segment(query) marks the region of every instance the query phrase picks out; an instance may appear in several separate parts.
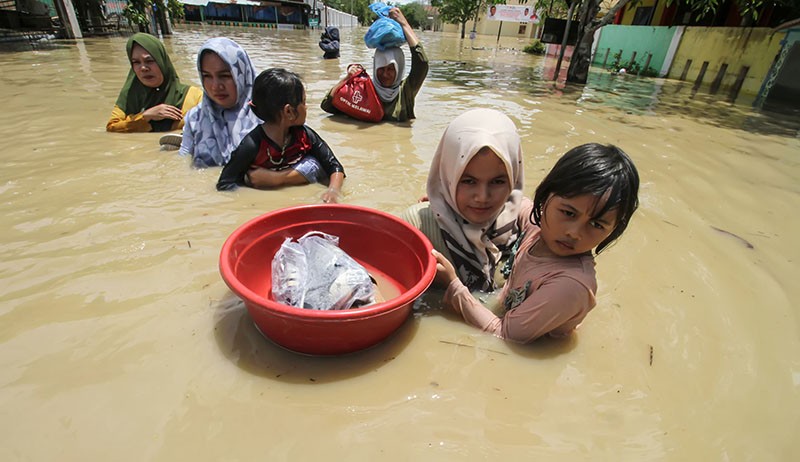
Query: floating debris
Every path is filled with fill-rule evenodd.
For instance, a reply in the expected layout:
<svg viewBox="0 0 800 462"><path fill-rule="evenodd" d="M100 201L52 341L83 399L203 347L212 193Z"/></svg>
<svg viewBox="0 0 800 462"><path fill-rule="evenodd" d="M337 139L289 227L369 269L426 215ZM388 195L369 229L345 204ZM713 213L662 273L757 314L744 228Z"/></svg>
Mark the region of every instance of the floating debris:
<svg viewBox="0 0 800 462"><path fill-rule="evenodd" d="M441 343L458 346L465 347L473 348L479 350L487 351L504 355L508 355L508 353L501 351L496 350L487 348L483 348L458 342L443 340L439 340L440 344Z"/></svg>
<svg viewBox="0 0 800 462"><path fill-rule="evenodd" d="M754 249L754 247L750 242L743 238L729 231L715 227L716 226L711 226L712 229L723 234L736 238L738 240L749 249Z"/></svg>

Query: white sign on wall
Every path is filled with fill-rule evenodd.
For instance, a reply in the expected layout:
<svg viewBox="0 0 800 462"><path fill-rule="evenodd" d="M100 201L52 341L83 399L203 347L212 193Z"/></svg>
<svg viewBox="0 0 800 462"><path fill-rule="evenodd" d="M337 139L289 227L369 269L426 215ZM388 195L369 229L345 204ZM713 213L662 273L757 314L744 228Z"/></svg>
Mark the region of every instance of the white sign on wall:
<svg viewBox="0 0 800 462"><path fill-rule="evenodd" d="M489 20L502 21L525 22L536 24L540 23L540 12L536 10L531 6L519 5L492 5L488 7L486 18Z"/></svg>

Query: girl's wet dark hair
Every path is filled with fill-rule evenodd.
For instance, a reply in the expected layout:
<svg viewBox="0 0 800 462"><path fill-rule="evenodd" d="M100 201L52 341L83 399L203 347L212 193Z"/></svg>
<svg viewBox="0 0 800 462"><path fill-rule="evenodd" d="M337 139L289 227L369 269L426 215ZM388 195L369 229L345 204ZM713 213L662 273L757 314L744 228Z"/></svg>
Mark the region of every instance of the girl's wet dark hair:
<svg viewBox="0 0 800 462"><path fill-rule="evenodd" d="M540 226L545 204L551 195L569 198L584 194L589 194L599 197L608 197L603 207L595 211L593 218L598 218L610 210L618 209L618 216L616 226L610 235L596 247L598 254L621 235L626 228L632 215L638 207L639 176L636 168L629 156L615 145L606 146L596 143L587 143L573 148L563 155L536 189L531 219L535 225Z"/></svg>
<svg viewBox="0 0 800 462"><path fill-rule="evenodd" d="M281 112L287 103L294 108L303 102L305 90L301 79L298 74L281 68L271 68L261 72L254 81L252 93L252 109L256 116L266 122L273 123L279 122Z"/></svg>

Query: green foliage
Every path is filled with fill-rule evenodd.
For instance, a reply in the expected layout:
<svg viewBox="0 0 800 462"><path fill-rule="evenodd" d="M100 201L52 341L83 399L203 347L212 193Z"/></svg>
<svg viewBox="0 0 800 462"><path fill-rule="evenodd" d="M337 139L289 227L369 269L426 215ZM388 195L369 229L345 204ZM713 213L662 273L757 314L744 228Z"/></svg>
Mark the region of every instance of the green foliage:
<svg viewBox="0 0 800 462"><path fill-rule="evenodd" d="M415 2L402 5L399 7L411 27L416 28L427 27L430 21L428 19L426 10L422 4Z"/></svg>
<svg viewBox="0 0 800 462"><path fill-rule="evenodd" d="M681 0L685 3L690 6L690 9L695 13L697 18L700 18L710 14L714 14L717 10L720 4L720 0ZM757 0L759 4L762 1Z"/></svg>
<svg viewBox="0 0 800 462"><path fill-rule="evenodd" d="M754 21L758 19L758 14L764 2L760 0L739 0L737 3L740 15L744 18L750 18Z"/></svg>
<svg viewBox="0 0 800 462"><path fill-rule="evenodd" d="M532 42L531 44L523 48L523 52L531 54L535 54L540 55L545 53L545 46L541 41L537 39Z"/></svg>
<svg viewBox="0 0 800 462"><path fill-rule="evenodd" d="M183 18L185 15L185 10L182 3L178 0L167 0L167 8L169 12L171 18Z"/></svg>
<svg viewBox="0 0 800 462"><path fill-rule="evenodd" d="M168 10L171 18L183 18L186 14L182 3L178 0L128 0L128 5L123 9L123 14L128 20L132 24L143 26L148 25L150 20L146 8L151 7L155 4L156 8Z"/></svg>
<svg viewBox="0 0 800 462"><path fill-rule="evenodd" d="M377 17L369 8L370 0L325 0L325 4L330 7L343 12L352 14L357 17L360 24L365 25L370 25ZM385 2L388 4L392 2Z"/></svg>
<svg viewBox="0 0 800 462"><path fill-rule="evenodd" d="M529 0L535 9L541 13L540 18L543 24L544 19L549 17L552 18L558 18L565 19L569 10L569 6L565 0ZM528 3L524 0L519 2L522 4Z"/></svg>
<svg viewBox="0 0 800 462"><path fill-rule="evenodd" d="M470 20L475 19L484 5L484 0L442 0L439 9L441 19L445 22L453 24L463 24Z"/></svg>
<svg viewBox="0 0 800 462"><path fill-rule="evenodd" d="M341 0L327 0L323 3L331 8L341 11L349 12L349 10L343 9L344 2ZM349 1L347 4L350 5Z"/></svg>
<svg viewBox="0 0 800 462"><path fill-rule="evenodd" d="M639 75L647 77L657 77L658 75L658 71L652 67L650 66L646 69L644 69L640 71Z"/></svg>
<svg viewBox="0 0 800 462"><path fill-rule="evenodd" d="M620 51L616 53L612 56L613 60L608 70L615 73L619 71L623 66L621 64L622 51L620 49Z"/></svg>
<svg viewBox="0 0 800 462"><path fill-rule="evenodd" d="M613 55L613 60L611 64L608 68L608 70L614 73L618 73L621 69L625 68L626 74L643 76L648 77L654 77L658 76L658 71L651 66L649 66L644 70L643 65L636 61L630 61L627 63L622 63L622 50Z"/></svg>
<svg viewBox="0 0 800 462"><path fill-rule="evenodd" d="M142 25L146 25L150 22L147 14L146 9L152 5L152 0L128 0L128 5L123 9L123 14L131 24Z"/></svg>
<svg viewBox="0 0 800 462"><path fill-rule="evenodd" d="M754 22L758 20L760 14L766 6L772 5L781 6L787 8L791 11L790 16L793 17L800 13L800 0L732 0L738 10L739 15L747 21ZM666 0L666 6L670 6L677 3L689 6L694 16L698 20L702 18L715 15L721 7L725 7L728 3L723 0Z"/></svg>

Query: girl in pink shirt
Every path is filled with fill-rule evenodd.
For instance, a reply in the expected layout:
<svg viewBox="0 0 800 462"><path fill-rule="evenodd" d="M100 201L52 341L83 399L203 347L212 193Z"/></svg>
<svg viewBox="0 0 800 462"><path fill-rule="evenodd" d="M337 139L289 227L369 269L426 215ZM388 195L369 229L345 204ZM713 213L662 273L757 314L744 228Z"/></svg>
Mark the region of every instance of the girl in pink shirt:
<svg viewBox="0 0 800 462"><path fill-rule="evenodd" d="M510 276L501 293L503 313L499 316L481 304L458 278L455 268L439 251L432 251L438 262L436 280L446 287L443 304L463 317L468 323L507 340L526 343L544 335L567 336L573 331L595 305L596 282L594 257L622 234L638 205L638 173L630 157L617 147L590 143L573 148L560 158L536 190L533 200L533 208L514 257ZM467 196L459 207L469 208L481 204L472 204Z"/></svg>

